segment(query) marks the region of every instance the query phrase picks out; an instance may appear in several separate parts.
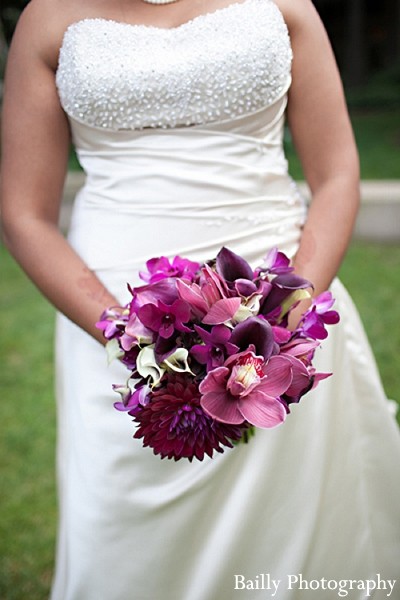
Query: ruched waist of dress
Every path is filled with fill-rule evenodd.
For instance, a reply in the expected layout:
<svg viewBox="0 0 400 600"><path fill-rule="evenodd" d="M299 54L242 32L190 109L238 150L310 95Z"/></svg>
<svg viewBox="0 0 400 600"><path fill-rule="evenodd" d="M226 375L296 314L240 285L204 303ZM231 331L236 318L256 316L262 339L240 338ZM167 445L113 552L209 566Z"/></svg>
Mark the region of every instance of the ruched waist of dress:
<svg viewBox="0 0 400 600"><path fill-rule="evenodd" d="M282 135L284 103L267 109L269 113L266 125L262 113L237 119L234 126L225 131L223 124L170 130L106 132L75 123L74 135L80 160L87 174L86 184L78 195L73 216L70 240L92 269L141 268L149 257L148 248L151 239L152 255L184 255L200 261L214 257L222 245L227 245L253 262L257 262L270 247L278 245L290 253L296 249L305 214L304 202L287 172L287 163L282 148Z"/></svg>

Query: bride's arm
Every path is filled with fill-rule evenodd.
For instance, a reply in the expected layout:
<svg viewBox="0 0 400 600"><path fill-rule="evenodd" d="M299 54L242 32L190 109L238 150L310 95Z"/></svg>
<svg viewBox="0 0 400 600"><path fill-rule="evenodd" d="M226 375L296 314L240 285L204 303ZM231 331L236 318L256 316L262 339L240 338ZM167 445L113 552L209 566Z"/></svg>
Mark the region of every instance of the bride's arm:
<svg viewBox="0 0 400 600"><path fill-rule="evenodd" d="M102 334L95 327L95 323L104 307L117 303L114 299L68 244L58 229L59 210L66 170L70 137L67 120L60 106L56 90L54 72L62 30L57 35L57 23L49 22L37 7L42 4L34 1L22 15L11 46L6 76L2 122L3 126L2 145L1 208L3 237L5 244L32 280L56 307L101 342Z"/></svg>
<svg viewBox="0 0 400 600"><path fill-rule="evenodd" d="M316 294L328 288L337 272L350 240L359 205L359 168L358 155L346 106L341 82L331 47L319 17L310 0L277 0L276 4L281 8L289 28L293 50L293 77L288 106L288 120L291 132L312 196L311 204L298 251L295 258L295 268L298 273L314 282Z"/></svg>

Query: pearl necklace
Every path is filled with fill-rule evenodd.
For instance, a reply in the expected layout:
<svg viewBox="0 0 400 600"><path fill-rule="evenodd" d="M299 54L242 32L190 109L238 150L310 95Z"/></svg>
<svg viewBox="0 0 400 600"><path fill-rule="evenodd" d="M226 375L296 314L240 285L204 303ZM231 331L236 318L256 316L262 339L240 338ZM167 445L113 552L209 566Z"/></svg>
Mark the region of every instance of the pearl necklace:
<svg viewBox="0 0 400 600"><path fill-rule="evenodd" d="M172 3L178 1L176 0L142 0L145 2L150 4L159 5L167 4Z"/></svg>

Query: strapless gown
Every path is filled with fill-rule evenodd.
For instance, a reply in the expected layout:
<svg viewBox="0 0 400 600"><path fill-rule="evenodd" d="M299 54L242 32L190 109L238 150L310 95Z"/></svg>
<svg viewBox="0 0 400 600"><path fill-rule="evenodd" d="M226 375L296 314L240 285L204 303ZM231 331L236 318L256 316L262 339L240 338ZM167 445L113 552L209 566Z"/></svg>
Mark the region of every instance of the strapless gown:
<svg viewBox="0 0 400 600"><path fill-rule="evenodd" d="M397 426L389 410L373 358L355 308L338 280L332 286L341 320L317 354L318 369L335 373L295 407L283 426L258 432L251 442L200 462L161 460L132 436L134 429L129 417L112 408L117 397L110 386L125 380L127 373L118 361L107 366L105 349L61 315L57 325L58 455L60 522L52 600L258 600L275 597L280 600L337 599L340 581L397 579L400 561L400 444ZM292 52L287 27L272 0L247 0L202 16L173 29L129 25L103 19L86 19L72 24L65 33L56 76L60 98L69 120L78 155L88 179L76 199L68 240L120 302L129 300L127 282L139 284L138 272L149 257L180 255L201 261L215 256L223 244L257 265L274 245L291 255L296 252L306 207L288 173L282 146L287 91L290 85ZM367 597L365 589L345 583L351 600ZM375 599L388 597L383 587L370 595ZM400 597L400 582L391 597Z"/></svg>

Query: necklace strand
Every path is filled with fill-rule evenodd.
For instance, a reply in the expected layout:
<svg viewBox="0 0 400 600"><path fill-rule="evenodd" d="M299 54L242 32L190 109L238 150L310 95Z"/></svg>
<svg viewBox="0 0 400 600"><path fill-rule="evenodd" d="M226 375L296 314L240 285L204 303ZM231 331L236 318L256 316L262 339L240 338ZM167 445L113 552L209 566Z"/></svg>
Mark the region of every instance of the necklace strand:
<svg viewBox="0 0 400 600"><path fill-rule="evenodd" d="M150 4L159 5L167 4L172 3L177 1L179 0L142 0L145 2Z"/></svg>

